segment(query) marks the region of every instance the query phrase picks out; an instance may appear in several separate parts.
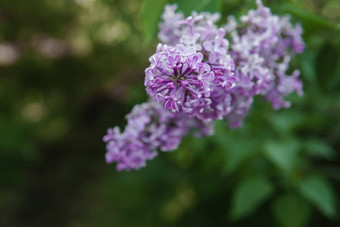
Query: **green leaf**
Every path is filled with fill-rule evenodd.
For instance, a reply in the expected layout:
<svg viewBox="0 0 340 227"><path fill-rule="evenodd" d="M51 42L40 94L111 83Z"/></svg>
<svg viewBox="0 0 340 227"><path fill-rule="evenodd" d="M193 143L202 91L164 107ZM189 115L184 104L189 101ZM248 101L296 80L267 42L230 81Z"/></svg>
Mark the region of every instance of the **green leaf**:
<svg viewBox="0 0 340 227"><path fill-rule="evenodd" d="M220 159L222 158L225 164L222 171L226 174L231 174L239 169L243 165L255 155L260 152L259 145L262 141L252 135L247 133L243 130L237 130L231 131L227 129L225 122L221 121L217 121L215 129L217 134L213 137L214 143L217 148L224 155L221 155Z"/></svg>
<svg viewBox="0 0 340 227"><path fill-rule="evenodd" d="M326 180L317 176L310 176L302 181L299 185L299 189L303 196L313 204L325 215L330 218L334 218L336 215L336 196L332 188Z"/></svg>
<svg viewBox="0 0 340 227"><path fill-rule="evenodd" d="M224 149L226 165L225 164L225 169L228 174L230 174L237 170L240 166L243 163L257 152L258 152L258 149L255 149L257 144L255 140L253 140L250 138L243 137L243 140L239 138L237 138L230 136L230 138L224 138L224 139L227 143Z"/></svg>
<svg viewBox="0 0 340 227"><path fill-rule="evenodd" d="M334 158L335 152L328 144L323 141L319 139L315 138L316 139L310 139L304 142L304 146L307 153L313 156L317 156L325 158L331 160L333 156Z"/></svg>
<svg viewBox="0 0 340 227"><path fill-rule="evenodd" d="M293 130L298 127L301 123L305 116L300 113L300 112L292 110L287 110L287 111L279 113L280 112L274 112L270 114L270 118L269 118L276 130L277 131L281 133L289 133Z"/></svg>
<svg viewBox="0 0 340 227"><path fill-rule="evenodd" d="M273 192L273 187L268 181L261 177L255 177L246 179L237 186L235 191L232 197L233 198L232 205L232 213L231 213L234 218L240 218L248 215L264 202Z"/></svg>
<svg viewBox="0 0 340 227"><path fill-rule="evenodd" d="M297 154L299 150L299 145L298 141L294 140L290 140L288 141L280 142L270 141L264 144L264 152L266 157L274 164L280 169L285 172L290 172L293 168L297 162L297 158L298 158Z"/></svg>
<svg viewBox="0 0 340 227"><path fill-rule="evenodd" d="M150 42L155 36L157 32L158 27L158 23L160 22L162 13L165 5L167 1L165 0L144 0L144 1L141 14L141 22L144 35L145 41Z"/></svg>
<svg viewBox="0 0 340 227"><path fill-rule="evenodd" d="M179 11L181 11L187 16L189 16L190 15L192 11L201 12L203 11L215 13L216 12L220 12L221 10L222 5L223 1L221 0L199 0L201 1L193 0L179 0L175 2L177 2L179 7Z"/></svg>
<svg viewBox="0 0 340 227"><path fill-rule="evenodd" d="M299 60L302 72L302 75L306 82L310 83L312 85L316 85L317 80L317 76L315 70L314 64L316 60L316 55L315 50L306 49L299 57Z"/></svg>
<svg viewBox="0 0 340 227"><path fill-rule="evenodd" d="M280 196L277 200L276 198L275 202L274 202L272 210L279 224L283 227L301 227L306 226L311 214L311 207L300 197L295 194L291 193Z"/></svg>

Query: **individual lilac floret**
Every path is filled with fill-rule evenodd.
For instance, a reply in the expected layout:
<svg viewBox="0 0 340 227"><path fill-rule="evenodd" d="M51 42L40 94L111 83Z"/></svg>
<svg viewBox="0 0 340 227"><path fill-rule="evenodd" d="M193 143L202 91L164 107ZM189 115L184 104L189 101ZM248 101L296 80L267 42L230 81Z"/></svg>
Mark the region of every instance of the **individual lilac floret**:
<svg viewBox="0 0 340 227"><path fill-rule="evenodd" d="M157 156L158 150L165 151L170 151L177 148L183 136L184 136L192 129L199 129L195 134L197 136L205 136L213 133L213 125L202 122L196 119L190 118L184 114L174 113L167 111L157 103L151 101L146 103L141 104L134 107L131 113L126 116L128 123L123 132L121 132L117 126L112 129L109 129L103 139L107 144L106 162L108 163L117 162L117 170L124 170L139 169L146 165L146 161L152 159Z"/></svg>

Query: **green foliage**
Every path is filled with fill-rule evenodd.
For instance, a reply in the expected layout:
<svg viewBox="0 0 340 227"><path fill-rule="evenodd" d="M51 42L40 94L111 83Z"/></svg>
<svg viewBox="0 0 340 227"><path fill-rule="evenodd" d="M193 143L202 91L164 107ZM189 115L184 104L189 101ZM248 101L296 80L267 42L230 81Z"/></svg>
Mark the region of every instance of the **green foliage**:
<svg viewBox="0 0 340 227"><path fill-rule="evenodd" d="M234 193L232 197L233 198L232 205L232 216L235 218L240 218L248 215L259 207L273 192L273 188L271 184L265 179L261 177L254 177L250 178L245 179L237 185Z"/></svg>
<svg viewBox="0 0 340 227"><path fill-rule="evenodd" d="M306 226L310 217L311 213L311 209L308 203L296 194L292 193L288 193L280 196L274 201L273 208L273 212L279 223L282 227L299 227Z"/></svg>
<svg viewBox="0 0 340 227"><path fill-rule="evenodd" d="M302 20L307 24L313 24L313 26L321 27L325 27L334 28L332 24L329 21L315 13L309 11L305 9L298 7L297 6L292 4L286 3L281 6L284 12L291 14Z"/></svg>
<svg viewBox="0 0 340 227"><path fill-rule="evenodd" d="M297 157L299 148L299 145L297 141L293 140L288 140L290 141L276 142L270 141L266 143L264 148L265 154L266 157L284 173L288 173L292 171L294 167L296 167L298 159Z"/></svg>
<svg viewBox="0 0 340 227"><path fill-rule="evenodd" d="M204 11L209 12L220 12L221 10L222 5L223 1L221 0L203 0L199 1L195 0L180 0L176 1L172 1L178 4L180 10L187 16L189 16L190 15L192 11L200 12Z"/></svg>
<svg viewBox="0 0 340 227"><path fill-rule="evenodd" d="M327 181L322 178L315 176L310 176L303 180L298 186L300 191L304 197L312 203L322 212L327 216L330 218L334 218L336 215L336 210L335 205L336 203L335 194L332 188Z"/></svg>
<svg viewBox="0 0 340 227"><path fill-rule="evenodd" d="M269 104L257 98L243 128L231 130L221 121L216 123L216 136L200 138L186 137L177 151L161 154L143 170L125 173L117 172L114 165L106 165L104 161L105 147L101 140L107 128L116 125L123 127L125 123L124 117L134 105L147 99L143 83L144 71L148 64L148 58L154 52L156 43L148 44L142 41L156 41L157 27L164 4L176 2L187 16L191 10L218 12L222 14L222 24L229 14L242 15L255 5L253 0L205 0L201 1L187 0L172 1L158 0L93 0L29 1L0 1L0 163L1 167L0 216L1 226L63 226L208 226L212 223L217 226L273 226L292 227L315 226L340 226L339 214L340 172L340 63L340 19L339 2L335 0L328 1L292 0L264 1L276 14L290 13L294 22L303 23L306 51L293 60L292 67L300 69L305 91L304 97L290 96L291 108L274 111ZM9 53L3 54L4 46L9 47L16 57L11 60Z"/></svg>
<svg viewBox="0 0 340 227"><path fill-rule="evenodd" d="M333 159L335 155L335 151L329 146L329 144L316 138L312 138L314 139L310 139L304 142L304 146L307 153L307 154L312 156L324 158L330 160L332 160Z"/></svg>
<svg viewBox="0 0 340 227"><path fill-rule="evenodd" d="M167 0L145 0L143 6L141 14L141 19L142 27L146 41L151 41L156 34L158 30L158 26L157 26L160 20L162 11L163 11L166 1Z"/></svg>
<svg viewBox="0 0 340 227"><path fill-rule="evenodd" d="M334 76L337 65L340 59L339 58L337 51L334 46L328 43L325 43L320 50L317 56L315 70L318 76L318 84L322 87L329 86L330 82L332 82L332 80Z"/></svg>

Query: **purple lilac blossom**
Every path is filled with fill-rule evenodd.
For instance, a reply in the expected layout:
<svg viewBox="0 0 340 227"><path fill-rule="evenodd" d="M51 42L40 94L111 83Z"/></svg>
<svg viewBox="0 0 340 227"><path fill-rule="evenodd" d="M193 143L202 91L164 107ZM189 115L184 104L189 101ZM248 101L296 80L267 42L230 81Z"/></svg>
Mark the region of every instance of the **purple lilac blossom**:
<svg viewBox="0 0 340 227"><path fill-rule="evenodd" d="M163 16L164 22L160 23L160 31L159 36L164 44L159 44L156 53L149 59L151 64L146 70L145 86L148 93L154 100L162 104L167 109L178 112L183 112L192 117L196 117L204 121L210 121L223 118L230 110L229 105L231 97L228 91L234 86L236 79L233 72L235 68L234 61L228 53L229 42L225 38L226 32L224 28L218 28L215 23L220 18L220 14L200 13L193 12L191 16L185 19L178 20L183 17L181 13L175 13L176 6L167 6ZM168 33L177 34L168 39L162 38L164 34ZM175 44L175 46L166 46Z"/></svg>
<svg viewBox="0 0 340 227"><path fill-rule="evenodd" d="M162 43L166 43L170 45L174 45L177 44L181 36L180 32L178 28L178 22L184 19L184 17L183 13L177 13L175 12L177 8L178 8L176 4L172 5L166 5L164 11L162 15L162 20L164 21L160 23L159 26L161 28L158 34L158 38Z"/></svg>
<svg viewBox="0 0 340 227"><path fill-rule="evenodd" d="M157 47L156 53L149 58L150 65L145 71L145 82L146 90L151 99L146 103L135 106L127 118L128 123L122 133L117 126L108 130L107 134L103 139L107 144L106 163L117 162L117 170L124 170L138 169L146 165L146 161L154 158L161 151L170 151L177 148L182 138L192 131L195 136L205 136L213 134L214 120L223 119L228 122L231 128L240 127L252 106L255 95L262 96L271 103L274 109L290 107L290 103L284 100L285 96L294 92L303 95L302 83L299 79L299 71L295 70L291 74L287 74L291 58L295 55L302 52L305 46L302 37L302 26L291 24L289 16L280 17L272 14L269 8L263 6L261 1L257 0L257 9L249 11L247 15L242 16L239 23L234 17L229 17L226 25L219 27L215 23L221 18L218 13L213 14L205 12L200 13L194 12L187 18L180 12L176 12L177 5L167 5L163 14L158 37L161 42Z"/></svg>
<svg viewBox="0 0 340 227"><path fill-rule="evenodd" d="M107 135L104 136L103 141L107 143L106 150L107 148L106 159L107 163L117 162L117 171L135 169L137 170L146 165L146 161L152 159L157 156L158 150L165 151L176 150L182 138L191 130L199 130L194 134L197 136L205 136L213 133L213 125L208 123L202 122L179 113L173 113L165 109L156 102L151 101L135 106L133 109L126 117L128 122L123 132L122 133L118 127L111 128L107 130Z"/></svg>
<svg viewBox="0 0 340 227"><path fill-rule="evenodd" d="M258 10L250 10L248 14L241 17L239 25L234 18L230 17L228 23L225 27L231 39L230 53L236 64L236 73L238 76L238 83L235 87L244 87L245 83L249 85L247 89L239 94L247 96L261 95L271 102L274 109L278 109L284 107L289 107L290 103L284 100L284 96L296 91L299 95L303 95L302 82L298 79L300 71L296 70L290 75L287 74L291 57L298 53L302 52L304 48L304 43L301 37L302 33L302 29L300 25L293 26L290 22L289 16L280 17L271 14L270 9L263 6L262 2L257 0Z"/></svg>
<svg viewBox="0 0 340 227"><path fill-rule="evenodd" d="M185 47L184 45L180 44L174 47L165 45L159 44L157 48L157 53L150 57L151 66L146 69L145 85L147 89L147 93L156 101L163 105L165 109L168 109L174 112L185 112L191 116L195 116L205 108L209 107L211 102L210 98L211 84L215 77L209 65L202 62L203 58L202 53L196 51Z"/></svg>

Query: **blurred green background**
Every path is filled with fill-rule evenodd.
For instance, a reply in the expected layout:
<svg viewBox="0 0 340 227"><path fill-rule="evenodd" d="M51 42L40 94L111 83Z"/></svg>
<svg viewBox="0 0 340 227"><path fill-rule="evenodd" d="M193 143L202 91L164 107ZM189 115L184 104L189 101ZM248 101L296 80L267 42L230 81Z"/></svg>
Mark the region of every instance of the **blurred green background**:
<svg viewBox="0 0 340 227"><path fill-rule="evenodd" d="M294 104L290 109L272 110L270 104L257 99L243 127L231 131L224 122L216 122L216 136L199 139L186 137L177 151L161 154L140 171L126 172L117 172L114 165L107 165L104 160L105 148L102 138L108 127L125 125L124 117L134 105L148 100L143 86L144 70L148 65L148 57L155 51L157 27L165 0L75 0L42 1L0 0L0 163L1 173L0 206L0 226L209 226L279 226L288 227L311 226L340 226L339 214L340 166L340 0L314 0L264 1L276 14L292 14L292 21L303 23L306 51L292 61L292 67L301 68L305 94L302 98L293 95L288 98ZM255 7L254 0L179 0L179 6L187 15L192 10L218 11L223 15L222 24L229 13L238 16Z"/></svg>

